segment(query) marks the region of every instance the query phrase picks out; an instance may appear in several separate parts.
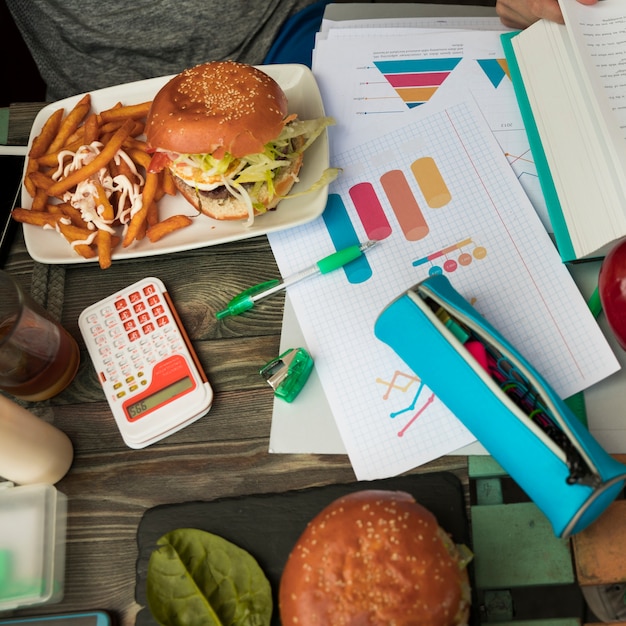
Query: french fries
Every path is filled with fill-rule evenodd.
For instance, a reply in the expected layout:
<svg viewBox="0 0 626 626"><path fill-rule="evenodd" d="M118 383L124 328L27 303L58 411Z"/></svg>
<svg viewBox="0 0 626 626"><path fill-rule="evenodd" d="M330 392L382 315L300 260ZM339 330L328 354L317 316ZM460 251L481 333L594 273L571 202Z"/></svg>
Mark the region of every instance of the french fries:
<svg viewBox="0 0 626 626"><path fill-rule="evenodd" d="M157 223L147 229L146 234L150 241L154 243L166 235L179 229L191 225L192 219L185 215L173 215L160 222Z"/></svg>
<svg viewBox="0 0 626 626"><path fill-rule="evenodd" d="M147 236L151 243L192 223L189 216L175 215L162 220L157 204L163 196L177 194L168 169L155 173L149 171L151 157L142 138L145 121L151 102L127 105L119 103L105 111L92 111L91 95L87 94L79 100L67 114L63 108L56 109L44 123L40 132L32 141L25 170L24 187L32 199L30 208L15 208L11 216L18 222L55 230L65 238L76 254L88 259L98 258L101 269L110 268L113 252L117 246L126 247Z"/></svg>

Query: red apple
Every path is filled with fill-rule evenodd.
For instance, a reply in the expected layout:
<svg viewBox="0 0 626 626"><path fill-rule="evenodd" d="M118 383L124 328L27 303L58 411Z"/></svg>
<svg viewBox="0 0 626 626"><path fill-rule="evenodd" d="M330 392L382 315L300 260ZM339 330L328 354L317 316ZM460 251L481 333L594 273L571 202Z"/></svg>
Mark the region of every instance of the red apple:
<svg viewBox="0 0 626 626"><path fill-rule="evenodd" d="M626 351L626 239L612 248L603 261L600 270L598 281L598 290L603 309L609 326L616 337L621 347Z"/></svg>

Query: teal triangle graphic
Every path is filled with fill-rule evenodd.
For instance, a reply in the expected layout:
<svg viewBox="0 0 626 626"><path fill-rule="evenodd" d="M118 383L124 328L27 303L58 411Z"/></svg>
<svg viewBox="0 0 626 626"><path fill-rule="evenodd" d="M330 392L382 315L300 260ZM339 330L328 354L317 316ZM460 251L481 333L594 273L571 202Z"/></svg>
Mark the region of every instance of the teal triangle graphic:
<svg viewBox="0 0 626 626"><path fill-rule="evenodd" d="M486 75L489 79L494 87L495 89L499 86L506 74L499 60L497 59L485 59L481 60L477 60L477 62L481 67Z"/></svg>

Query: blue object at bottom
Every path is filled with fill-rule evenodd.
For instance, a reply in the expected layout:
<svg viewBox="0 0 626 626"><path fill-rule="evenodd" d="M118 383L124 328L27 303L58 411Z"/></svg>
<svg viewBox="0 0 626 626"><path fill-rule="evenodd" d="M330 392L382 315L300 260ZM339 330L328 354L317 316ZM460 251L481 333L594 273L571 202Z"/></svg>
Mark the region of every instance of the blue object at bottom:
<svg viewBox="0 0 626 626"><path fill-rule="evenodd" d="M566 537L582 530L597 518L621 492L626 476L626 467L608 454L586 429L534 368L456 291L444 275L430 277L392 302L382 311L375 324L375 335L391 347L468 429L529 496L548 518L557 536ZM565 433L582 450L590 462L595 484L572 483L568 466L561 455L529 426L530 417L513 408L500 387L478 364L461 343L452 336L418 293L417 289L432 295L452 316L464 320L488 341L513 357L522 371L529 372L542 396L554 409Z"/></svg>

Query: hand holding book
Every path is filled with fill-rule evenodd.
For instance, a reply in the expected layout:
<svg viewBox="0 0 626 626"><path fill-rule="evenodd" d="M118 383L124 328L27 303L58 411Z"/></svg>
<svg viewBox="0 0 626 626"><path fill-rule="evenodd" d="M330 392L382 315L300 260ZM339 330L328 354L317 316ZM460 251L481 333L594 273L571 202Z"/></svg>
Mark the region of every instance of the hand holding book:
<svg viewBox="0 0 626 626"><path fill-rule="evenodd" d="M517 34L503 36L503 45L543 191L559 251L564 261L602 258L617 242L626 237L626 125L626 86L621 73L626 59L623 31L626 21L622 0L603 0L588 6L572 0L559 0L566 25L540 20Z"/></svg>
<svg viewBox="0 0 626 626"><path fill-rule="evenodd" d="M557 23L564 24L563 16L557 0L540 0L536 3L529 0L497 0L496 5L496 11L503 24L509 28L522 29L527 27L540 19L546 19ZM595 4L599 0L577 0L582 4L588 5Z"/></svg>

